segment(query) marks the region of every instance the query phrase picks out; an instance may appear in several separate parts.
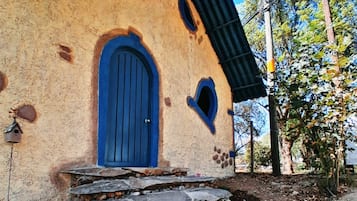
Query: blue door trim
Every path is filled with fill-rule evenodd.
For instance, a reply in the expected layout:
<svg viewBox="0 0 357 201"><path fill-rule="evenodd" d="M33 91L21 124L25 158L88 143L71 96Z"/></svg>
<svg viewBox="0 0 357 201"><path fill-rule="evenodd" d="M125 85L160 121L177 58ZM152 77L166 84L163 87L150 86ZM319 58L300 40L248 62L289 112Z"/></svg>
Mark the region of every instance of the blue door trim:
<svg viewBox="0 0 357 201"><path fill-rule="evenodd" d="M106 132L107 128L106 121L107 123L108 102L109 73L110 60L113 53L119 48L129 48L136 52L137 55L143 59L143 62L147 62L152 78L152 85L150 91L152 98L151 106L150 110L152 115L151 120L151 127L150 152L149 166L153 167L157 167L158 159L158 150L159 128L159 78L155 63L150 54L141 42L140 37L130 32L129 35L121 36L115 38L109 41L103 48L99 64L99 74L98 89L99 89L98 108L98 165L104 166L105 160L105 154Z"/></svg>

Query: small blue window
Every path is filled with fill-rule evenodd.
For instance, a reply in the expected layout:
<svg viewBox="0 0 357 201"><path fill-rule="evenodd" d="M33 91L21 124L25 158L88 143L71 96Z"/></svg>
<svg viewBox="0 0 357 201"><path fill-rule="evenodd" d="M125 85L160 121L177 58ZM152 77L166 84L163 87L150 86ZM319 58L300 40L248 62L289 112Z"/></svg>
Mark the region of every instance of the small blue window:
<svg viewBox="0 0 357 201"><path fill-rule="evenodd" d="M189 30L194 32L195 30L196 32L197 28L193 18L191 10L187 2L187 0L180 0L178 1L180 13L183 20L186 26Z"/></svg>
<svg viewBox="0 0 357 201"><path fill-rule="evenodd" d="M214 120L216 116L218 106L217 105L217 96L215 90L215 85L211 77L207 79L201 79L196 90L196 93L194 98L190 96L187 97L187 101L188 105L194 109L209 128L212 134L216 133L215 132Z"/></svg>

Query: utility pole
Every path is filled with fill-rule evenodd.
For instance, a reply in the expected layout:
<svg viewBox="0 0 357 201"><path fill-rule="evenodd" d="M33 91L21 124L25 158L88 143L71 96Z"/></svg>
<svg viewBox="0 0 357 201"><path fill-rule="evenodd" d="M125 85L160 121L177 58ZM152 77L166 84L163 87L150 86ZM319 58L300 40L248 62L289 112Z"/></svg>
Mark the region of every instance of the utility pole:
<svg viewBox="0 0 357 201"><path fill-rule="evenodd" d="M250 121L250 173L253 174L254 172L254 136L253 121Z"/></svg>
<svg viewBox="0 0 357 201"><path fill-rule="evenodd" d="M280 164L279 147L279 141L278 137L279 133L277 122L275 100L274 95L275 97L275 67L273 55L273 43L271 23L270 10L270 0L264 0L264 9L265 31L266 42L267 64L267 70L268 92L269 111L270 127L270 134L271 146L272 168L272 174L275 176L280 176L281 174Z"/></svg>

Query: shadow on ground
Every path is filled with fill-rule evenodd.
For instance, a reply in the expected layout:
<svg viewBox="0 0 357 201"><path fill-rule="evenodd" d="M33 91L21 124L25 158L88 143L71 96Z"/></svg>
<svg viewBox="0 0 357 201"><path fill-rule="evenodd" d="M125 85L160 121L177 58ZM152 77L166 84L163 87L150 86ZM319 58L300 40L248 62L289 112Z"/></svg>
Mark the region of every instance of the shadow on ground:
<svg viewBox="0 0 357 201"><path fill-rule="evenodd" d="M235 190L237 191L232 192L233 196L229 199L232 201L260 201L260 199L254 196L247 193L247 191Z"/></svg>

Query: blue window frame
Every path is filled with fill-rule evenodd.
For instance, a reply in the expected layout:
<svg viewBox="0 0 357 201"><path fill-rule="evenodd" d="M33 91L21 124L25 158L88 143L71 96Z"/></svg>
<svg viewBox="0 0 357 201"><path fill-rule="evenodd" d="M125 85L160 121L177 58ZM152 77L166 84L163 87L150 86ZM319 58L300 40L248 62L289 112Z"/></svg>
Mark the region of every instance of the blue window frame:
<svg viewBox="0 0 357 201"><path fill-rule="evenodd" d="M217 95L216 94L215 89L215 85L211 77L207 78L209 79L201 79L196 90L196 92L195 97L188 96L187 98L187 102L189 106L197 112L200 117L206 124L209 128L212 134L216 133L215 132L215 129L214 122L216 115L218 107Z"/></svg>
<svg viewBox="0 0 357 201"><path fill-rule="evenodd" d="M178 1L180 13L183 20L186 26L189 30L194 32L195 31L197 30L197 27L194 21L191 10L187 2L187 0L180 0Z"/></svg>

